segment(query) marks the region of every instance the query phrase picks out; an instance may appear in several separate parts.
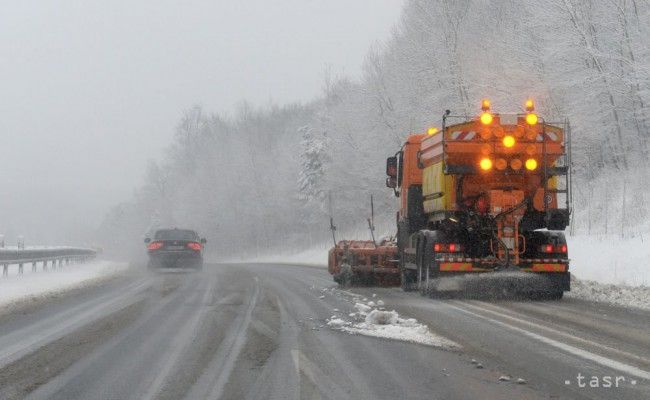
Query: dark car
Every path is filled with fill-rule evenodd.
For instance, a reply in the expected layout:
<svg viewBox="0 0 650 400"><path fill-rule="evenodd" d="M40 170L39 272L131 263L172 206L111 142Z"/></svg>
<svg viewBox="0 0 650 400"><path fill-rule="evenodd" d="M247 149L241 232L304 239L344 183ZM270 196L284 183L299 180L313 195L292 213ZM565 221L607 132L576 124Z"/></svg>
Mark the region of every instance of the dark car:
<svg viewBox="0 0 650 400"><path fill-rule="evenodd" d="M203 246L207 241L201 237L193 230L181 229L173 228L175 229L162 229L155 231L153 238L146 238L147 250L149 257L148 267L151 269L160 268L193 268L199 270L203 268Z"/></svg>

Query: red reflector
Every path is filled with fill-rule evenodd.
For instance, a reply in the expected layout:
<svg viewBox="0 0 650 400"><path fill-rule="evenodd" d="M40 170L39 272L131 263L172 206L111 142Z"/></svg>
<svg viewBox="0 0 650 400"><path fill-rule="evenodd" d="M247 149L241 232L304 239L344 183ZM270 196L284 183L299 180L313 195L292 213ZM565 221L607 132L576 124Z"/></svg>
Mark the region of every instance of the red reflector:
<svg viewBox="0 0 650 400"><path fill-rule="evenodd" d="M433 246L433 250L436 252L444 252L442 253L451 252L460 252L461 250L461 245L459 244L453 243L449 244L441 243L435 243Z"/></svg>
<svg viewBox="0 0 650 400"><path fill-rule="evenodd" d="M567 246L568 245L564 244L560 246L559 245L558 252L564 253L567 253Z"/></svg>
<svg viewBox="0 0 650 400"><path fill-rule="evenodd" d="M156 241L158 242L153 242L149 244L148 243L147 249L150 250L155 250L159 249L164 245L162 244L164 243Z"/></svg>
<svg viewBox="0 0 650 400"><path fill-rule="evenodd" d="M553 253L553 246L551 244L547 244L542 247L542 251L546 253Z"/></svg>
<svg viewBox="0 0 650 400"><path fill-rule="evenodd" d="M196 242L191 242L187 244L187 247L191 249L196 251L200 251L202 247L200 243Z"/></svg>

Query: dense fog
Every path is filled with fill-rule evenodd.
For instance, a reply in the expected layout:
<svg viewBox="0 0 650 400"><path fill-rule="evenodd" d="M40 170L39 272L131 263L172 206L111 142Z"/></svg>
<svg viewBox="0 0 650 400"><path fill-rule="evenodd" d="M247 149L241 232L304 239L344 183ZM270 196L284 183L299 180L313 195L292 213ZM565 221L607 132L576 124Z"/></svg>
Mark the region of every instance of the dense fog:
<svg viewBox="0 0 650 400"><path fill-rule="evenodd" d="M184 2L136 1L26 1L4 2L0 14L0 76L2 80L0 102L0 183L0 234L5 235L8 244L16 244L17 237L22 234L28 244L84 244L100 246L95 233L109 208L130 198L146 176L147 162L164 158L164 149L171 144L176 124L187 109L198 103L208 110L232 114L243 99L257 105L308 101L319 93L324 70L328 69L358 77L368 46L387 37L400 14L400 0L371 0L350 2L345 0L311 1L277 0L271 3L264 0L234 1L193 0ZM373 17L368 19L367 9L372 3Z"/></svg>

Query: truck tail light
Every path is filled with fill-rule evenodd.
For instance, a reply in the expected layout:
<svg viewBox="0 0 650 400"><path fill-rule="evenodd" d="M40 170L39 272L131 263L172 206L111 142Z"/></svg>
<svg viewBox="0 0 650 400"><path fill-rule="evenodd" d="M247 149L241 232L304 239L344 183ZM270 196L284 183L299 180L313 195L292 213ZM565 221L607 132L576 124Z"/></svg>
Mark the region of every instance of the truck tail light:
<svg viewBox="0 0 650 400"><path fill-rule="evenodd" d="M159 249L163 246L163 242L157 241L155 241L148 244L147 249L151 251L151 250L155 250Z"/></svg>
<svg viewBox="0 0 650 400"><path fill-rule="evenodd" d="M541 246L541 249L540 249L542 253L567 253L568 247L567 249L567 244L562 244L555 246L551 244L546 244Z"/></svg>
<svg viewBox="0 0 650 400"><path fill-rule="evenodd" d="M187 247L195 251L200 251L202 248L201 244L197 242L191 242L187 244Z"/></svg>
<svg viewBox="0 0 650 400"><path fill-rule="evenodd" d="M447 252L454 253L461 252L462 248L460 244L454 243L447 244L445 243L434 243L433 246L433 250L436 252L441 252L445 253Z"/></svg>

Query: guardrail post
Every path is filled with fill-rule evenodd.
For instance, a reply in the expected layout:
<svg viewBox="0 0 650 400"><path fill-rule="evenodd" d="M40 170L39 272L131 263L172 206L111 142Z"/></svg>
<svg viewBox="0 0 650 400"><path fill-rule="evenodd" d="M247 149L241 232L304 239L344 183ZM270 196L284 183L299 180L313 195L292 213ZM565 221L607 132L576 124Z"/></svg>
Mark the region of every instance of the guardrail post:
<svg viewBox="0 0 650 400"><path fill-rule="evenodd" d="M22 275L23 273L23 263L19 263L18 267L18 271L19 275Z"/></svg>
<svg viewBox="0 0 650 400"><path fill-rule="evenodd" d="M7 264L3 264L3 276L8 276L8 269L9 265Z"/></svg>
<svg viewBox="0 0 650 400"><path fill-rule="evenodd" d="M36 272L37 270L37 262L35 261L33 262L32 263L32 272Z"/></svg>
<svg viewBox="0 0 650 400"><path fill-rule="evenodd" d="M43 271L47 271L48 269L48 260L44 260L43 263Z"/></svg>

